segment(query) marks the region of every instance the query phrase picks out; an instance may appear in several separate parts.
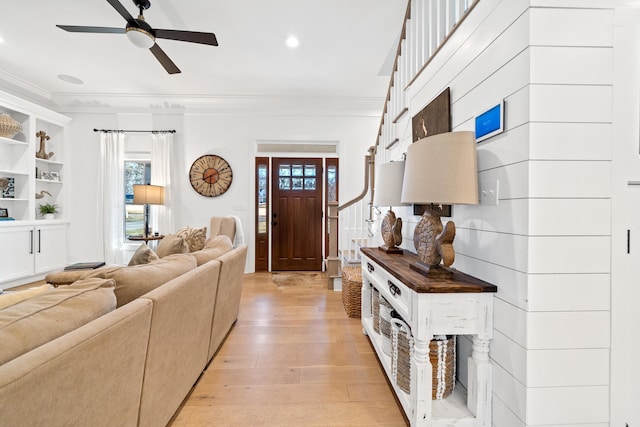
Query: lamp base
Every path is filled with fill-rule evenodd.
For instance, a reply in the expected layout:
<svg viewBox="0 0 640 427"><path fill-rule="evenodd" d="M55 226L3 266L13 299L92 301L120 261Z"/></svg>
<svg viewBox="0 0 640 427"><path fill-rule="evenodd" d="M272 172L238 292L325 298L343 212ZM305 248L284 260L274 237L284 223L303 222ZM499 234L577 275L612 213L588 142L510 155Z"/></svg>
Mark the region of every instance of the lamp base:
<svg viewBox="0 0 640 427"><path fill-rule="evenodd" d="M383 245L378 248L389 254L402 254L403 250L396 246L402 243L402 218L396 218L395 213L390 209L385 216L381 225L381 233Z"/></svg>
<svg viewBox="0 0 640 427"><path fill-rule="evenodd" d="M383 251L388 254L403 254L404 250L396 246L391 246L383 245L378 247L379 250Z"/></svg>
<svg viewBox="0 0 640 427"><path fill-rule="evenodd" d="M430 279L441 280L447 280L452 279L453 275L453 271L446 267L440 264L434 266L430 266L420 261L419 261L412 264L410 264L410 268L415 271Z"/></svg>
<svg viewBox="0 0 640 427"><path fill-rule="evenodd" d="M149 234L149 204L145 204L144 209L145 224L144 235L146 237L150 237Z"/></svg>

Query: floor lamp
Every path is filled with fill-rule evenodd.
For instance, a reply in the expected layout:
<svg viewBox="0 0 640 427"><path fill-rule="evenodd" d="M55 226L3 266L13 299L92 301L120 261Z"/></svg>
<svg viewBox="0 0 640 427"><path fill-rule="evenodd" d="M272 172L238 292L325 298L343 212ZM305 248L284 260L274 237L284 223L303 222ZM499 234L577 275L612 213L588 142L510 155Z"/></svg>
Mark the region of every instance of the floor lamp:
<svg viewBox="0 0 640 427"><path fill-rule="evenodd" d="M146 184L147 185L133 185L134 198L133 203L137 205L144 204L144 209L145 225L144 236L149 238L149 205L164 205L164 187L162 186Z"/></svg>

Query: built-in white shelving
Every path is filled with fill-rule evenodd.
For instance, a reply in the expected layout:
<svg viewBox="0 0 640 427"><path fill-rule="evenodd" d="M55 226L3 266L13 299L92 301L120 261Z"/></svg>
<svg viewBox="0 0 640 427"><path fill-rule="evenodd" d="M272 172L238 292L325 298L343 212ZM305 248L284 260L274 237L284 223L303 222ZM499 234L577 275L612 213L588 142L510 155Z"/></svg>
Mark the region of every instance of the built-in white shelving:
<svg viewBox="0 0 640 427"><path fill-rule="evenodd" d="M64 181L66 141L66 128L71 119L49 109L0 91L0 113L5 113L21 124L22 130L12 137L0 137L0 177L3 189L7 180L10 184L11 191L0 190L0 248L3 252L0 262L0 287L4 288L19 284L20 280L38 280L37 276L61 267L66 264L68 223L65 219L65 190ZM39 204L55 204L60 212L54 220L46 220L39 215ZM37 158L36 154L40 148L40 137L35 135L41 131L47 134L44 147L47 154L53 153L50 159Z"/></svg>

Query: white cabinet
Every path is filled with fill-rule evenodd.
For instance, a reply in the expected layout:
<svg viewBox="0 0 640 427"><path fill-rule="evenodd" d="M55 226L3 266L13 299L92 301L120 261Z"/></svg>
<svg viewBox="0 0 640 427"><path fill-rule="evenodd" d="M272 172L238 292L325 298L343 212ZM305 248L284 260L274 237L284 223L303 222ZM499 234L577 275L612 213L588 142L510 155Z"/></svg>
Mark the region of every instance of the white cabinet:
<svg viewBox="0 0 640 427"><path fill-rule="evenodd" d="M68 223L53 223L51 224L43 224L0 226L0 247L5 248L0 257L0 286L18 279L39 275L66 266Z"/></svg>
<svg viewBox="0 0 640 427"><path fill-rule="evenodd" d="M456 426L491 427L491 364L489 358L489 343L493 333L493 298L497 287L457 271L450 279L429 279L410 269L410 265L417 260L417 256L406 251L402 254L388 254L376 248L362 248L363 283L362 288L362 321L364 332L368 335L396 395L412 426ZM472 343L471 357L461 362L466 364L466 392L459 382L453 393L445 399L432 401L432 367L429 355L429 342L437 335L465 335L471 337ZM410 352L410 393L405 392L394 381L394 371L382 334L376 331L373 324L372 294L374 287L409 326L413 341L413 348Z"/></svg>
<svg viewBox="0 0 640 427"><path fill-rule="evenodd" d="M9 281L32 275L34 274L33 236L34 226L13 226L11 227L0 227L0 245L3 249L0 258L0 283Z"/></svg>
<svg viewBox="0 0 640 427"><path fill-rule="evenodd" d="M68 228L66 224L52 224L54 225L39 226L35 227L33 235L34 241L34 273L38 274L47 272L66 266L67 232Z"/></svg>
<svg viewBox="0 0 640 427"><path fill-rule="evenodd" d="M10 138L0 136L0 286L4 288L39 279L41 274L66 265L68 223L65 219L65 174L66 128L71 119L41 106L0 91L0 113L7 114L22 126L22 130ZM54 220L44 220L39 213L39 204L57 205L59 212ZM40 151L47 155L36 155Z"/></svg>

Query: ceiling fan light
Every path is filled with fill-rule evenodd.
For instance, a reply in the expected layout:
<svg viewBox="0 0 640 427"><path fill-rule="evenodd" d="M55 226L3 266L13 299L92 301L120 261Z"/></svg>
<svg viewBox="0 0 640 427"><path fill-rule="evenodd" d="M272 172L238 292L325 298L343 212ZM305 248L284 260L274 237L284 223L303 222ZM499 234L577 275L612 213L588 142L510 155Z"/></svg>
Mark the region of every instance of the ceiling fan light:
<svg viewBox="0 0 640 427"><path fill-rule="evenodd" d="M147 49L151 48L155 43L155 38L148 32L143 29L139 28L131 27L126 28L126 34L131 43L137 47Z"/></svg>

